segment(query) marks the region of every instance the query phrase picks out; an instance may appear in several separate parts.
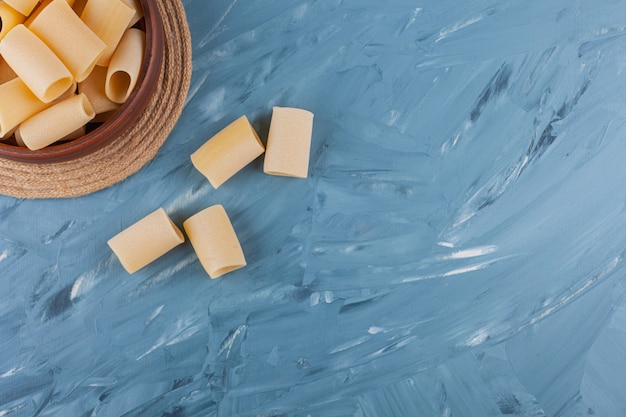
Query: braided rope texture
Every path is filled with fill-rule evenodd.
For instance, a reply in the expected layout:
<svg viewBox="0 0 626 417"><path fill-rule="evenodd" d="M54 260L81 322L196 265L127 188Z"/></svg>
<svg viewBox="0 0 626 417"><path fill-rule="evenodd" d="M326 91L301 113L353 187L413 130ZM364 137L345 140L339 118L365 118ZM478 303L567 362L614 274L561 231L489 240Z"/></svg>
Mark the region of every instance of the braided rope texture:
<svg viewBox="0 0 626 417"><path fill-rule="evenodd" d="M83 196L103 189L122 181L137 171L153 158L175 125L183 109L190 83L192 70L191 57L191 40L184 8L180 0L159 0L157 4L162 18L164 31L164 55L159 81L154 93L144 112L133 126L110 144L86 156L69 161L39 164L14 161L0 158L0 194L26 199L49 198L67 198Z"/></svg>

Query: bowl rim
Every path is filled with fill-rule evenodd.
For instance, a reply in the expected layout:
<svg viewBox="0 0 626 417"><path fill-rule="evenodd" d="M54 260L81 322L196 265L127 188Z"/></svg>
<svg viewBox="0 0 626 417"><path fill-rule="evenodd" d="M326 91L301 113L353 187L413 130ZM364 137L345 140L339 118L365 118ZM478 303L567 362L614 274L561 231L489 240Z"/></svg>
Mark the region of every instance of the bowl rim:
<svg viewBox="0 0 626 417"><path fill-rule="evenodd" d="M152 98L161 74L163 55L164 34L162 18L156 0L139 0L143 9L146 38L146 48L137 84L127 99L110 118L92 131L77 139L48 146L39 150L32 150L0 141L0 158L35 164L64 162L76 159L94 152L113 142L133 126Z"/></svg>

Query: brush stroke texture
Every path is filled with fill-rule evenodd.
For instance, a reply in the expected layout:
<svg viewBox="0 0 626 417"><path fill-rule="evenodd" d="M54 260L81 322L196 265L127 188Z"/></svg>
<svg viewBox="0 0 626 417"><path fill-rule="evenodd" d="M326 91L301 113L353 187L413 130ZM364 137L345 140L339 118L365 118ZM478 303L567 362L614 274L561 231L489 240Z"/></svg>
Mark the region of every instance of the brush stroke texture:
<svg viewBox="0 0 626 417"><path fill-rule="evenodd" d="M626 239L626 98L626 3L617 1L427 0L217 1L185 0L193 40L194 70L190 93L181 119L155 160L124 182L82 199L32 202L0 196L0 416L128 417L133 416L524 416L623 415L626 408L626 323L624 243ZM187 158L206 139L244 113L265 138L272 105L303 107L316 113L309 179L299 180L263 175L261 158L214 191ZM219 280L209 280L188 245L182 245L136 274L128 276L105 244L107 239L156 208L163 206L177 224L207 205L223 203L241 240L249 265Z"/></svg>

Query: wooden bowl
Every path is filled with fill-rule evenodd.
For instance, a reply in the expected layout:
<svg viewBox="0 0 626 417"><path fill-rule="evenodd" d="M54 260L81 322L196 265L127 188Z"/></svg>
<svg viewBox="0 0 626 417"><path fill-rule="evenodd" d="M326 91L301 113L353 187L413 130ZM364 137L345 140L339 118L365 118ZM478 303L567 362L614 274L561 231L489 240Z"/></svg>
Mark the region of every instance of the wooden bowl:
<svg viewBox="0 0 626 417"><path fill-rule="evenodd" d="M35 164L65 162L85 156L98 150L117 139L122 134L133 126L150 101L160 78L163 59L164 34L162 18L160 14L156 0L140 0L143 10L144 16L142 24L146 34L146 50L138 81L133 91L124 104L105 122L90 130L83 136L70 141L54 144L39 150L31 150L27 148L18 146L12 139L0 141L0 158Z"/></svg>

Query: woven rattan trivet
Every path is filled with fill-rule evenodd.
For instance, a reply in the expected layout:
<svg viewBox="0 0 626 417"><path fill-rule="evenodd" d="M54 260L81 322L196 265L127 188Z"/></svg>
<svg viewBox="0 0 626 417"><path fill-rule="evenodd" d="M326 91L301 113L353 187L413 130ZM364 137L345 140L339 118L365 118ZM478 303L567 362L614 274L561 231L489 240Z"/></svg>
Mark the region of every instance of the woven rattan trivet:
<svg viewBox="0 0 626 417"><path fill-rule="evenodd" d="M37 164L18 162L0 158L0 193L19 198L62 198L82 196L106 188L123 180L140 169L145 164L153 158L173 128L183 108L191 79L191 42L185 11L180 0L157 0L164 27L164 55L160 79L152 98L135 125L110 144L89 155L68 162Z"/></svg>

